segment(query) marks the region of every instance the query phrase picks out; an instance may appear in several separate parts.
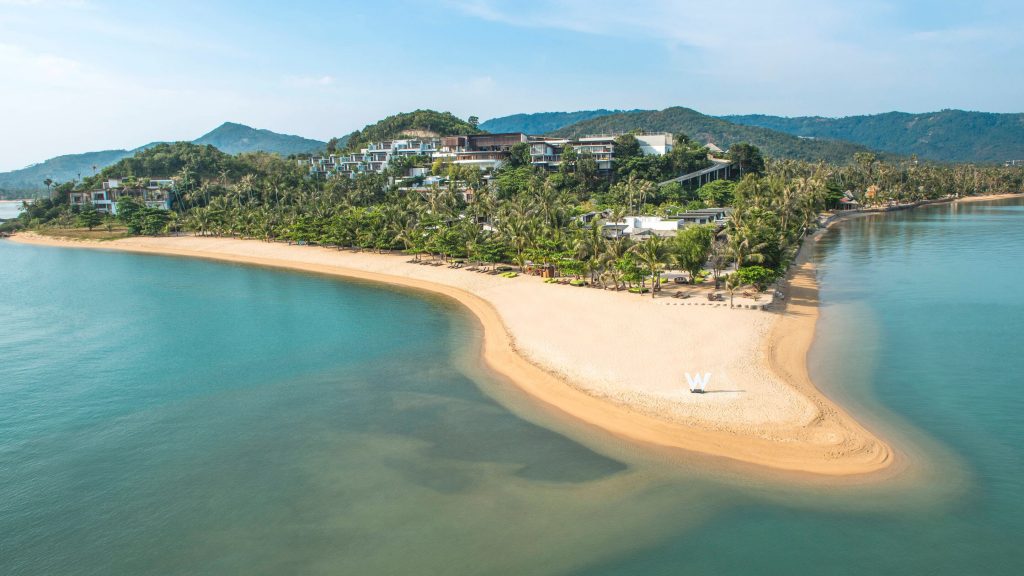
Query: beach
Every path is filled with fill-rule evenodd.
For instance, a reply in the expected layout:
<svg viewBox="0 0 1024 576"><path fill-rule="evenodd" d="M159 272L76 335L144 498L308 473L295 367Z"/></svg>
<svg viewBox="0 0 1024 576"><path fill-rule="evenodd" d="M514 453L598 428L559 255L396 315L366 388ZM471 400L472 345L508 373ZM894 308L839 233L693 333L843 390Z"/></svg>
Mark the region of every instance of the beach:
<svg viewBox="0 0 1024 576"><path fill-rule="evenodd" d="M105 242L63 240L31 234L18 234L12 241L41 245L101 249L201 258L303 271L390 284L435 293L457 300L476 316L484 328L483 358L488 366L534 398L584 422L630 440L661 447L685 450L783 471L835 476L869 475L892 467L894 450L816 388L807 374L806 355L813 340L817 313L817 288L813 264L805 257L815 239L810 237L783 290L788 294L784 307L766 311L682 304L674 299L544 283L537 277L505 278L462 270L412 264L407 255L344 251L328 248L213 237L137 237ZM710 374L706 394L690 394L686 374Z"/></svg>

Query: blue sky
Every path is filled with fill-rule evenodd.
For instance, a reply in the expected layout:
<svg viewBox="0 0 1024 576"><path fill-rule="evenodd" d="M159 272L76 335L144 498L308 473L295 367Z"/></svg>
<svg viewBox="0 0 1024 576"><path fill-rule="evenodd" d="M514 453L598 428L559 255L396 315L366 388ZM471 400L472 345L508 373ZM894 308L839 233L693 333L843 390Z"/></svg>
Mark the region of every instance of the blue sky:
<svg viewBox="0 0 1024 576"><path fill-rule="evenodd" d="M552 2L469 0L358 2L121 2L101 0L0 0L0 170L15 169L59 154L136 146L155 140L191 140L226 120L325 140L397 112L429 107L481 119L521 112L607 108L661 108L682 104L710 114L753 113L838 116L899 110L917 112L954 108L1000 112L1024 112L1024 12L1016 3L1000 0L967 2L795 0L767 2L617 2L597 0Z"/></svg>

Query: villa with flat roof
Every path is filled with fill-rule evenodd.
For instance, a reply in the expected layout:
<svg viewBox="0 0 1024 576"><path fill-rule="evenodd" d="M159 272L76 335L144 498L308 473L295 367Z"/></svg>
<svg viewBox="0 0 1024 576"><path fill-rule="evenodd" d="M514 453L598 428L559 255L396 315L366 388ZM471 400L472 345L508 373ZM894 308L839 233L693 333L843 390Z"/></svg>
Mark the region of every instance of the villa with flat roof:
<svg viewBox="0 0 1024 576"><path fill-rule="evenodd" d="M69 202L72 207L80 208L91 205L98 212L109 214L117 214L117 201L121 198L128 196L137 197L146 207L167 210L171 208L176 184L172 178L157 178L139 179L129 187L123 179L112 178L102 182L100 189L87 191L71 192L69 196Z"/></svg>

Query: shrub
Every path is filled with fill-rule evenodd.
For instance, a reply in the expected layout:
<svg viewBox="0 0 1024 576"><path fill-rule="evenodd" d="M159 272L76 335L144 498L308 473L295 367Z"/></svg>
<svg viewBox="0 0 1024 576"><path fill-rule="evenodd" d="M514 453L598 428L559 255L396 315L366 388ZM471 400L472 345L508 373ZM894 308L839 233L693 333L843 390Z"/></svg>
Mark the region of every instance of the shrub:
<svg viewBox="0 0 1024 576"><path fill-rule="evenodd" d="M741 268L736 272L741 284L754 286L758 291L762 291L777 278L777 273L773 270L760 266L755 265L753 266L746 266Z"/></svg>

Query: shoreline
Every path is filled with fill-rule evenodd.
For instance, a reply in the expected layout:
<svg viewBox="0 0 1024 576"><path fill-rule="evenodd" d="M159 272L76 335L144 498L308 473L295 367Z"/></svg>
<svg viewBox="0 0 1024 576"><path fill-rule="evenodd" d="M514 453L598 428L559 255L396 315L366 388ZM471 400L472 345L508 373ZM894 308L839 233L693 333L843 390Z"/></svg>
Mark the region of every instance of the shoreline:
<svg viewBox="0 0 1024 576"><path fill-rule="evenodd" d="M585 387L579 374L573 374L570 365L539 361L524 344L531 336L508 326L515 311L506 310L505 319L485 290L473 291L424 279L398 276L336 264L356 255L329 249L283 245L258 241L188 237L135 238L104 242L61 240L20 233L12 241L38 245L112 250L200 258L257 265L395 285L429 292L454 299L467 308L483 326L482 358L487 367L508 379L529 396L573 418L598 426L615 436L651 446L683 450L784 471L831 477L873 477L892 466L894 451L816 389L807 372L807 357L817 321L817 291L813 265L806 256L811 244L805 243L795 270L786 280L788 296L783 311L764 313L701 308L663 307L656 312L672 311L680 315L712 314L719 323L729 323L741 332L757 318L761 331L749 330L758 346L753 372L771 372L765 397L782 396L797 409L768 414L764 420L730 422L728 416L762 416L741 397L747 390L720 390L733 399L719 402L726 417L721 421L672 418L662 403L652 405L628 383L606 390ZM627 307L656 306L661 301L602 291ZM400 261L412 274L425 267L406 263L407 257L361 253L361 259ZM690 395L687 390L671 400L680 405L720 395ZM435 273L459 278L467 272L431 269ZM539 279L521 278L520 285L544 286ZM731 358L726 350L725 366L750 358ZM559 291L574 297L588 292L566 289ZM511 281L484 276L486 280L512 285ZM332 258L297 258L311 253Z"/></svg>

